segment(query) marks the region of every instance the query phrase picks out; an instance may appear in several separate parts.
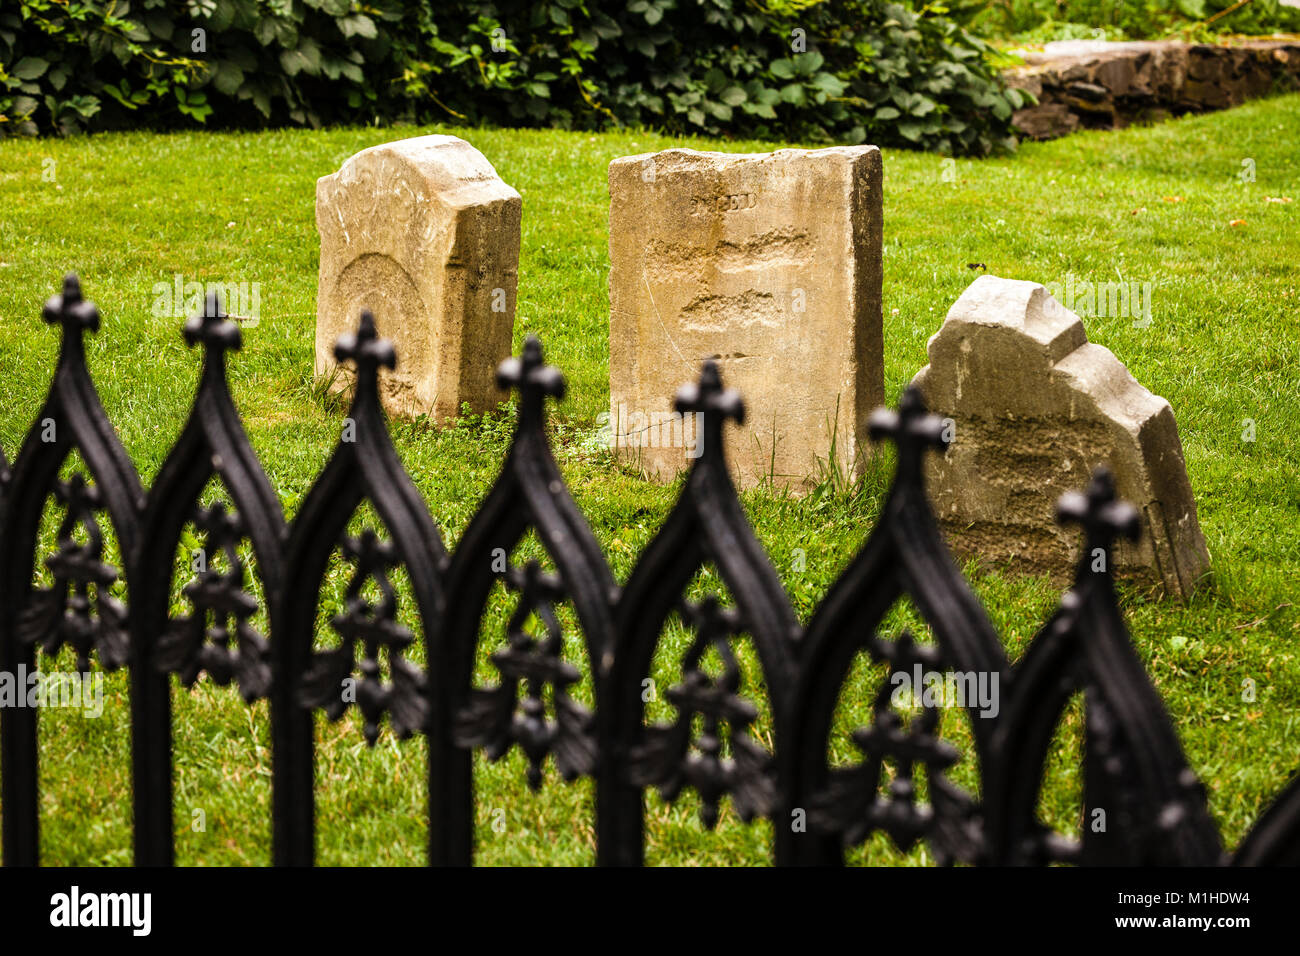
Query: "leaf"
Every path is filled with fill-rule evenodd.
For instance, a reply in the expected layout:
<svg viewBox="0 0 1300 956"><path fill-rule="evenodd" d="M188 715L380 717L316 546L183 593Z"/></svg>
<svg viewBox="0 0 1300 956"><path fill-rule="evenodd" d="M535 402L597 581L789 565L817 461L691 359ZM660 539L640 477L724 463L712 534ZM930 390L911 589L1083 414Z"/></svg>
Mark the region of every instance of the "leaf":
<svg viewBox="0 0 1300 956"><path fill-rule="evenodd" d="M227 61L218 62L212 81L214 87L220 92L226 95L235 95L244 81L245 76L242 70L234 64Z"/></svg>
<svg viewBox="0 0 1300 956"><path fill-rule="evenodd" d="M458 747L487 747L489 759L499 759L510 747L509 731L514 705L514 687L504 684L496 687L471 689L468 703L455 716L453 726L453 739Z"/></svg>
<svg viewBox="0 0 1300 956"><path fill-rule="evenodd" d="M44 74L49 67L49 62L39 57L24 57L16 63L9 72L13 76L21 80L35 80Z"/></svg>
<svg viewBox="0 0 1300 956"><path fill-rule="evenodd" d="M345 643L334 650L313 653L298 683L297 700L300 706L310 708L321 707L332 721L339 720L350 702L344 699L344 681L352 674L355 664L355 651L350 644Z"/></svg>
<svg viewBox="0 0 1300 956"><path fill-rule="evenodd" d="M795 55L795 68L799 74L810 77L818 71L824 63L824 57L819 51L814 50Z"/></svg>
<svg viewBox="0 0 1300 956"><path fill-rule="evenodd" d="M162 40L170 40L175 28L173 21L167 13L159 11L150 11L143 15L145 24L152 38Z"/></svg>
<svg viewBox="0 0 1300 956"><path fill-rule="evenodd" d="M937 105L932 99L919 94L913 101L911 109L912 115L919 117L927 115L936 109Z"/></svg>
<svg viewBox="0 0 1300 956"><path fill-rule="evenodd" d="M123 88L120 89L110 84L106 84L102 90L117 102L129 110L136 110L138 106L131 96L129 90L123 81Z"/></svg>
<svg viewBox="0 0 1300 956"><path fill-rule="evenodd" d="M166 628L156 641L153 657L153 665L159 673L179 672L188 668L202 647L205 637L205 631L202 620L197 617L188 617L169 622Z"/></svg>
<svg viewBox="0 0 1300 956"><path fill-rule="evenodd" d="M234 22L237 12L235 3L231 0L218 0L215 10L207 20L207 24L210 30L216 33L225 32Z"/></svg>
<svg viewBox="0 0 1300 956"><path fill-rule="evenodd" d="M306 64L305 59L301 53L295 49L291 51L285 51L280 54L279 60L282 68L289 77L295 76L302 71Z"/></svg>
<svg viewBox="0 0 1300 956"><path fill-rule="evenodd" d="M276 39L277 33L277 28L275 20L269 17L260 18L254 31L254 34L259 43L263 46L268 46Z"/></svg>
<svg viewBox="0 0 1300 956"><path fill-rule="evenodd" d="M280 62L287 74L291 77L303 71L309 75L319 75L321 68L321 52L318 46L308 38L304 38L301 44L297 49L283 52L280 57Z"/></svg>
<svg viewBox="0 0 1300 956"><path fill-rule="evenodd" d="M789 79L794 77L795 73L795 67L793 61L786 59L779 59L772 62L770 67L770 71L774 77L781 79Z"/></svg>
<svg viewBox="0 0 1300 956"><path fill-rule="evenodd" d="M732 118L732 111L731 107L719 102L709 101L704 104L706 111L717 119L723 122L729 122Z"/></svg>
<svg viewBox="0 0 1300 956"><path fill-rule="evenodd" d="M336 21L340 31L345 38L361 37L365 39L375 39L378 35L378 28L372 19L364 14L359 13Z"/></svg>
<svg viewBox="0 0 1300 956"><path fill-rule="evenodd" d="M729 106L735 107L745 102L748 98L746 92L741 88L737 86L730 86L723 90L719 95L720 100Z"/></svg>
<svg viewBox="0 0 1300 956"><path fill-rule="evenodd" d="M623 31L616 21L603 14L597 14L594 19L592 24L592 28L599 38L608 40L621 35Z"/></svg>
<svg viewBox="0 0 1300 956"><path fill-rule="evenodd" d="M225 51L225 59L233 63L246 73L256 72L259 62L256 50L250 46L244 45Z"/></svg>
<svg viewBox="0 0 1300 956"><path fill-rule="evenodd" d="M264 88L259 88L253 91L252 97L255 106L265 119L270 119L272 111L270 98L267 92Z"/></svg>
<svg viewBox="0 0 1300 956"><path fill-rule="evenodd" d="M811 85L815 88L825 93L830 96L839 96L844 92L845 84L836 76L832 74L823 72L816 75L813 79Z"/></svg>

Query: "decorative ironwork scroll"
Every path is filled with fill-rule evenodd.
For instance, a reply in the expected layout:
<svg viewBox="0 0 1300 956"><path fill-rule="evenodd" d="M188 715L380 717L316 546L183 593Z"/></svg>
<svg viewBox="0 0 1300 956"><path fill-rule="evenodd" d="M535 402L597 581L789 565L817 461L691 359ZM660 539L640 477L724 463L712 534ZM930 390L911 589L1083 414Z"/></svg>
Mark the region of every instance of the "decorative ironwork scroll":
<svg viewBox="0 0 1300 956"><path fill-rule="evenodd" d="M775 859L780 864L794 861L794 833L789 823L795 811L788 763L800 630L782 584L746 520L726 465L722 426L730 419L743 424L745 407L738 393L723 388L716 363L706 360L698 384L680 389L675 404L676 412L696 414L704 446L669 517L644 551L625 587L617 609L617 637L611 686L614 704L612 733L625 781L638 788L653 784L672 797L688 782L702 795L704 823L715 823L719 798L728 794L741 816L768 815L775 821ZM682 681L668 693L680 716L671 728L645 727L642 690L668 617L675 611L684 611L687 624L695 623L699 639L683 663ZM742 632L753 640L771 705L774 754L760 754L745 730L757 714L736 692L739 682L732 649L721 649ZM682 604L689 582L705 563L712 563L735 602L724 611L721 599L712 594L697 606ZM643 862L642 816L640 806L619 834L607 861L628 866ZM708 645L718 648L726 664L720 683L699 670L700 655ZM717 721L726 722L733 755L727 762L720 759ZM705 731L691 740L692 717L703 714Z"/></svg>
<svg viewBox="0 0 1300 956"><path fill-rule="evenodd" d="M173 861L172 813L171 710L169 674L176 673L190 686L205 672L220 686L236 681L246 702L267 696L272 681L267 638L255 630L252 619L258 609L238 547L241 541L249 540L267 601L273 601L279 582L285 526L279 502L246 435L229 390L227 354L241 349L241 329L226 316L215 292L207 297L202 312L187 321L182 332L188 346L202 348L202 370L190 412L148 495L143 515L137 592L133 614L136 655L132 698L136 803L144 796L147 807L136 816L136 861L163 866ZM203 547L189 557L194 578L181 589L191 613L173 620L169 615L176 556L186 524L191 522L203 537ZM214 475L231 501L202 505L200 496Z"/></svg>
<svg viewBox="0 0 1300 956"><path fill-rule="evenodd" d="M363 713L369 743L376 739L378 721L385 711L399 736L423 726L427 718L423 676L400 656L415 639L396 624L396 594L389 587L376 607L360 599L362 582L369 576L379 581L397 564L405 569L430 660L435 659L445 613L443 574L447 557L440 535L419 492L401 464L388 433L379 395L381 368L395 368L397 358L390 341L379 339L372 314L364 311L356 335L341 336L334 351L338 360L356 365L355 391L339 443L318 479L307 494L290 528L278 598L272 606L272 692L274 859L279 864L309 865L314 857L314 760L312 708L323 705L335 719L354 703ZM333 551L341 545L358 569L348 589L346 613L330 622L342 641L334 651L312 652L321 586ZM363 500L371 502L389 537L383 543L373 531L354 543L344 535L352 515ZM360 685L350 678L357 644L363 650ZM387 684L379 677L379 653L384 649L391 673ZM429 693L432 705L441 703L436 693Z"/></svg>
<svg viewBox="0 0 1300 956"><path fill-rule="evenodd" d="M84 334L99 331L100 313L83 295L76 275L64 279L62 293L47 300L42 313L46 323L60 326L62 339L54 375L45 400L19 451L5 490L0 536L0 671L16 674L35 670L35 642L52 649L69 642L77 651L80 666L86 666L93 650L107 669L120 666L131 654L124 632L126 608L108 592L124 572L130 594L133 576L131 566L143 497L140 481L101 404L86 363ZM37 712L26 708L8 708L0 717L0 738L4 857L6 864L35 865L38 857ZM43 504L52 494L67 511L58 531L57 553L46 560L55 582L51 589L33 589L33 576ZM109 519L126 566L119 570L104 560L100 513ZM66 483L58 479L62 464L75 449L86 466ZM87 540L79 544L73 533L78 530Z"/></svg>
<svg viewBox="0 0 1300 956"><path fill-rule="evenodd" d="M872 439L890 439L897 447L897 470L878 523L858 555L831 588L809 624L802 660L798 748L800 803L809 808L809 828L800 843L801 863L839 863L843 847L857 843L879 828L905 848L924 836L940 861L980 862L983 851L971 797L950 784L942 774L953 762L951 753L933 736L938 715L928 712L918 727L904 732L895 713L877 699L873 712L877 722L853 735L864 759L856 768L832 772L826 762L835 707L856 654L864 651L898 669L919 661L931 672L959 671L1005 692L1010 671L996 633L950 557L931 512L924 488L923 455L948 444L942 419L927 413L920 390L910 386L903 394L897 413L879 409L868 421ZM889 609L902 597L909 598L934 634L935 646L920 648L908 637L890 643L876 632ZM981 715L976 701L964 703L982 767L992 759L993 720ZM926 767L932 804L918 808L909 774L917 761ZM885 789L881 763L888 758L897 763L902 773Z"/></svg>
<svg viewBox="0 0 1300 956"><path fill-rule="evenodd" d="M613 630L611 606L616 594L613 578L596 541L564 483L545 434L545 401L564 397L564 381L558 370L544 363L540 342L530 335L519 358L505 360L496 372L498 385L518 393L518 423L501 473L461 538L448 571L448 592L457 598L448 608L448 627L430 678L441 685L442 708L434 707L430 736L430 783L433 812L430 829L430 861L466 865L473 854L473 793L469 747L483 747L490 759L498 759L518 744L528 761L527 782L534 789L541 786L543 761L551 755L562 778L596 775L598 845L609 841L600 835L620 821L620 799L626 804L626 789L597 760L598 753L608 752L605 734L592 715L569 695L569 688L580 680L580 671L563 660L564 636L556 610L561 602L569 602L582 632L598 710L604 709ZM516 597L506 631L506 646L490 656L500 680L494 687L473 688L473 674L483 618L492 587L500 579ZM530 528L556 571L545 573L539 563L512 564L511 555ZM542 636L534 637L525 630L530 618L540 621ZM550 696L553 714L547 716L545 699Z"/></svg>

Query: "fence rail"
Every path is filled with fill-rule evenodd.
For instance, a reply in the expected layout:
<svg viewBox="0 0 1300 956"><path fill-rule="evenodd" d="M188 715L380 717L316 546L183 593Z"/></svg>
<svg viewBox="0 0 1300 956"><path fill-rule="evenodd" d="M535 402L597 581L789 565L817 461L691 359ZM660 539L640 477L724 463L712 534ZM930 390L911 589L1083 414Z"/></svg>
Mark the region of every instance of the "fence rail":
<svg viewBox="0 0 1300 956"><path fill-rule="evenodd" d="M925 840L939 863L1004 864L1272 865L1300 863L1300 780L1292 781L1233 853L1226 851L1164 708L1135 653L1116 603L1108 558L1112 540L1139 534L1135 509L1116 499L1109 474L1098 468L1087 491L1062 497L1058 518L1080 525L1086 546L1073 583L1016 666L943 545L923 487L923 456L947 440L916 389L869 419L871 437L897 445L897 470L877 525L804 627L748 523L724 463L723 425L745 417L742 400L706 361L698 383L680 389L675 408L700 415L704 441L675 506L621 588L559 474L544 427L545 402L563 397L564 381L533 338L498 370L498 383L518 393L518 424L501 472L452 554L391 444L379 398L379 373L397 358L364 313L357 334L340 338L335 354L357 370L346 434L289 524L241 425L226 379L227 355L240 347L240 331L212 296L183 333L203 353L203 369L190 416L147 495L100 403L87 367L83 340L100 322L72 275L42 313L63 334L49 395L11 468L0 451L0 672L32 671L38 650L74 649L80 669L129 667L132 717L134 856L137 865L173 864L171 675L236 684L246 701L269 698L273 753L273 859L279 865L310 865L314 858L314 708L336 718L355 705L372 744L384 719L398 736L428 736L429 863L468 866L474 855L474 748L495 759L517 746L527 758L527 784L541 787L548 757L563 778L593 777L598 864L642 864L644 789L698 792L703 822L712 827L724 798L743 819L771 818L777 865L839 864L846 849L883 830L903 849ZM828 760L836 706L855 659L863 654L897 672L952 672L996 678L1001 702L995 714L965 699L979 775L978 797L945 775L962 755L938 733L938 710L928 705L908 723L893 709L888 681L871 701L872 722L852 733L858 762L842 767ZM0 710L4 863L34 866L39 855L37 710ZM1037 812L1045 765L1064 708L1075 693L1083 695L1084 819L1103 808L1109 825L1068 838L1043 825ZM642 690L667 621L675 614L695 635L667 698L678 714L668 725L647 723ZM315 649L316 621L329 558L339 546L354 566L333 649ZM483 620L498 581L518 598L503 644L491 657L500 683L474 686ZM175 557L187 522L226 558L226 568L201 570L181 590L191 612L172 615ZM759 711L743 694L734 646L751 641L769 699L772 733L767 743L748 732ZM590 711L568 694L584 673L562 658L566 636L554 609L564 601L573 607L595 700ZM933 644L877 632L891 607L909 599L935 635ZM55 552L43 557L49 587L36 586L41 516L51 495L63 513ZM419 634L398 624L391 571L401 566L420 621ZM553 565L502 563L531 529ZM695 572L711 562L728 594L686 599ZM386 532L348 536L349 521L366 500ZM250 570L260 579L270 634L257 633ZM104 519L119 541L123 569L105 562ZM203 490L215 476L230 501L202 505ZM59 472L75 449L86 466L63 481ZM425 668L403 655L422 641ZM544 624L540 637L522 627L529 615ZM109 593L121 576L128 601Z"/></svg>

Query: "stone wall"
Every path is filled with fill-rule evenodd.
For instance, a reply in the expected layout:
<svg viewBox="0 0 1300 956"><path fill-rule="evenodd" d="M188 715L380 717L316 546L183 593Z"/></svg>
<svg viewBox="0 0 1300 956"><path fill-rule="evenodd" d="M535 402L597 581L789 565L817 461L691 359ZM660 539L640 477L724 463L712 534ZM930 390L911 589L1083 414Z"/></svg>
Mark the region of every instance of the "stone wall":
<svg viewBox="0 0 1300 956"><path fill-rule="evenodd" d="M1300 41L1251 40L1228 46L1171 42L1139 42L1071 41L1047 44L1043 51L1023 54L1027 65L1004 73L1007 85L1034 93L1040 104L1018 111L1012 120L1028 139L1052 139L1080 128L1103 129L1121 128L1137 121L1153 121L1185 113L1224 109L1273 91L1300 88Z"/></svg>

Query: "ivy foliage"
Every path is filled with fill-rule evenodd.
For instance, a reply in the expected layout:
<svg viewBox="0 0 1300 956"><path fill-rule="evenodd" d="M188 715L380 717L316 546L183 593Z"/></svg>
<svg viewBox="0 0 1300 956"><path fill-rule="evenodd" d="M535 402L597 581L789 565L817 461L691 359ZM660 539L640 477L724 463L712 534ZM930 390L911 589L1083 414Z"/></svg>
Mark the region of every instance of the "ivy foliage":
<svg viewBox="0 0 1300 956"><path fill-rule="evenodd" d="M988 62L989 48L964 25L986 0L956 0L919 6L877 0L370 0L11 0L0 14L0 131L36 134L123 128L232 127L450 121L459 123L597 129L620 125L646 126L674 133L910 146L977 155L1012 143L1009 120L1028 94L1004 88Z"/></svg>

